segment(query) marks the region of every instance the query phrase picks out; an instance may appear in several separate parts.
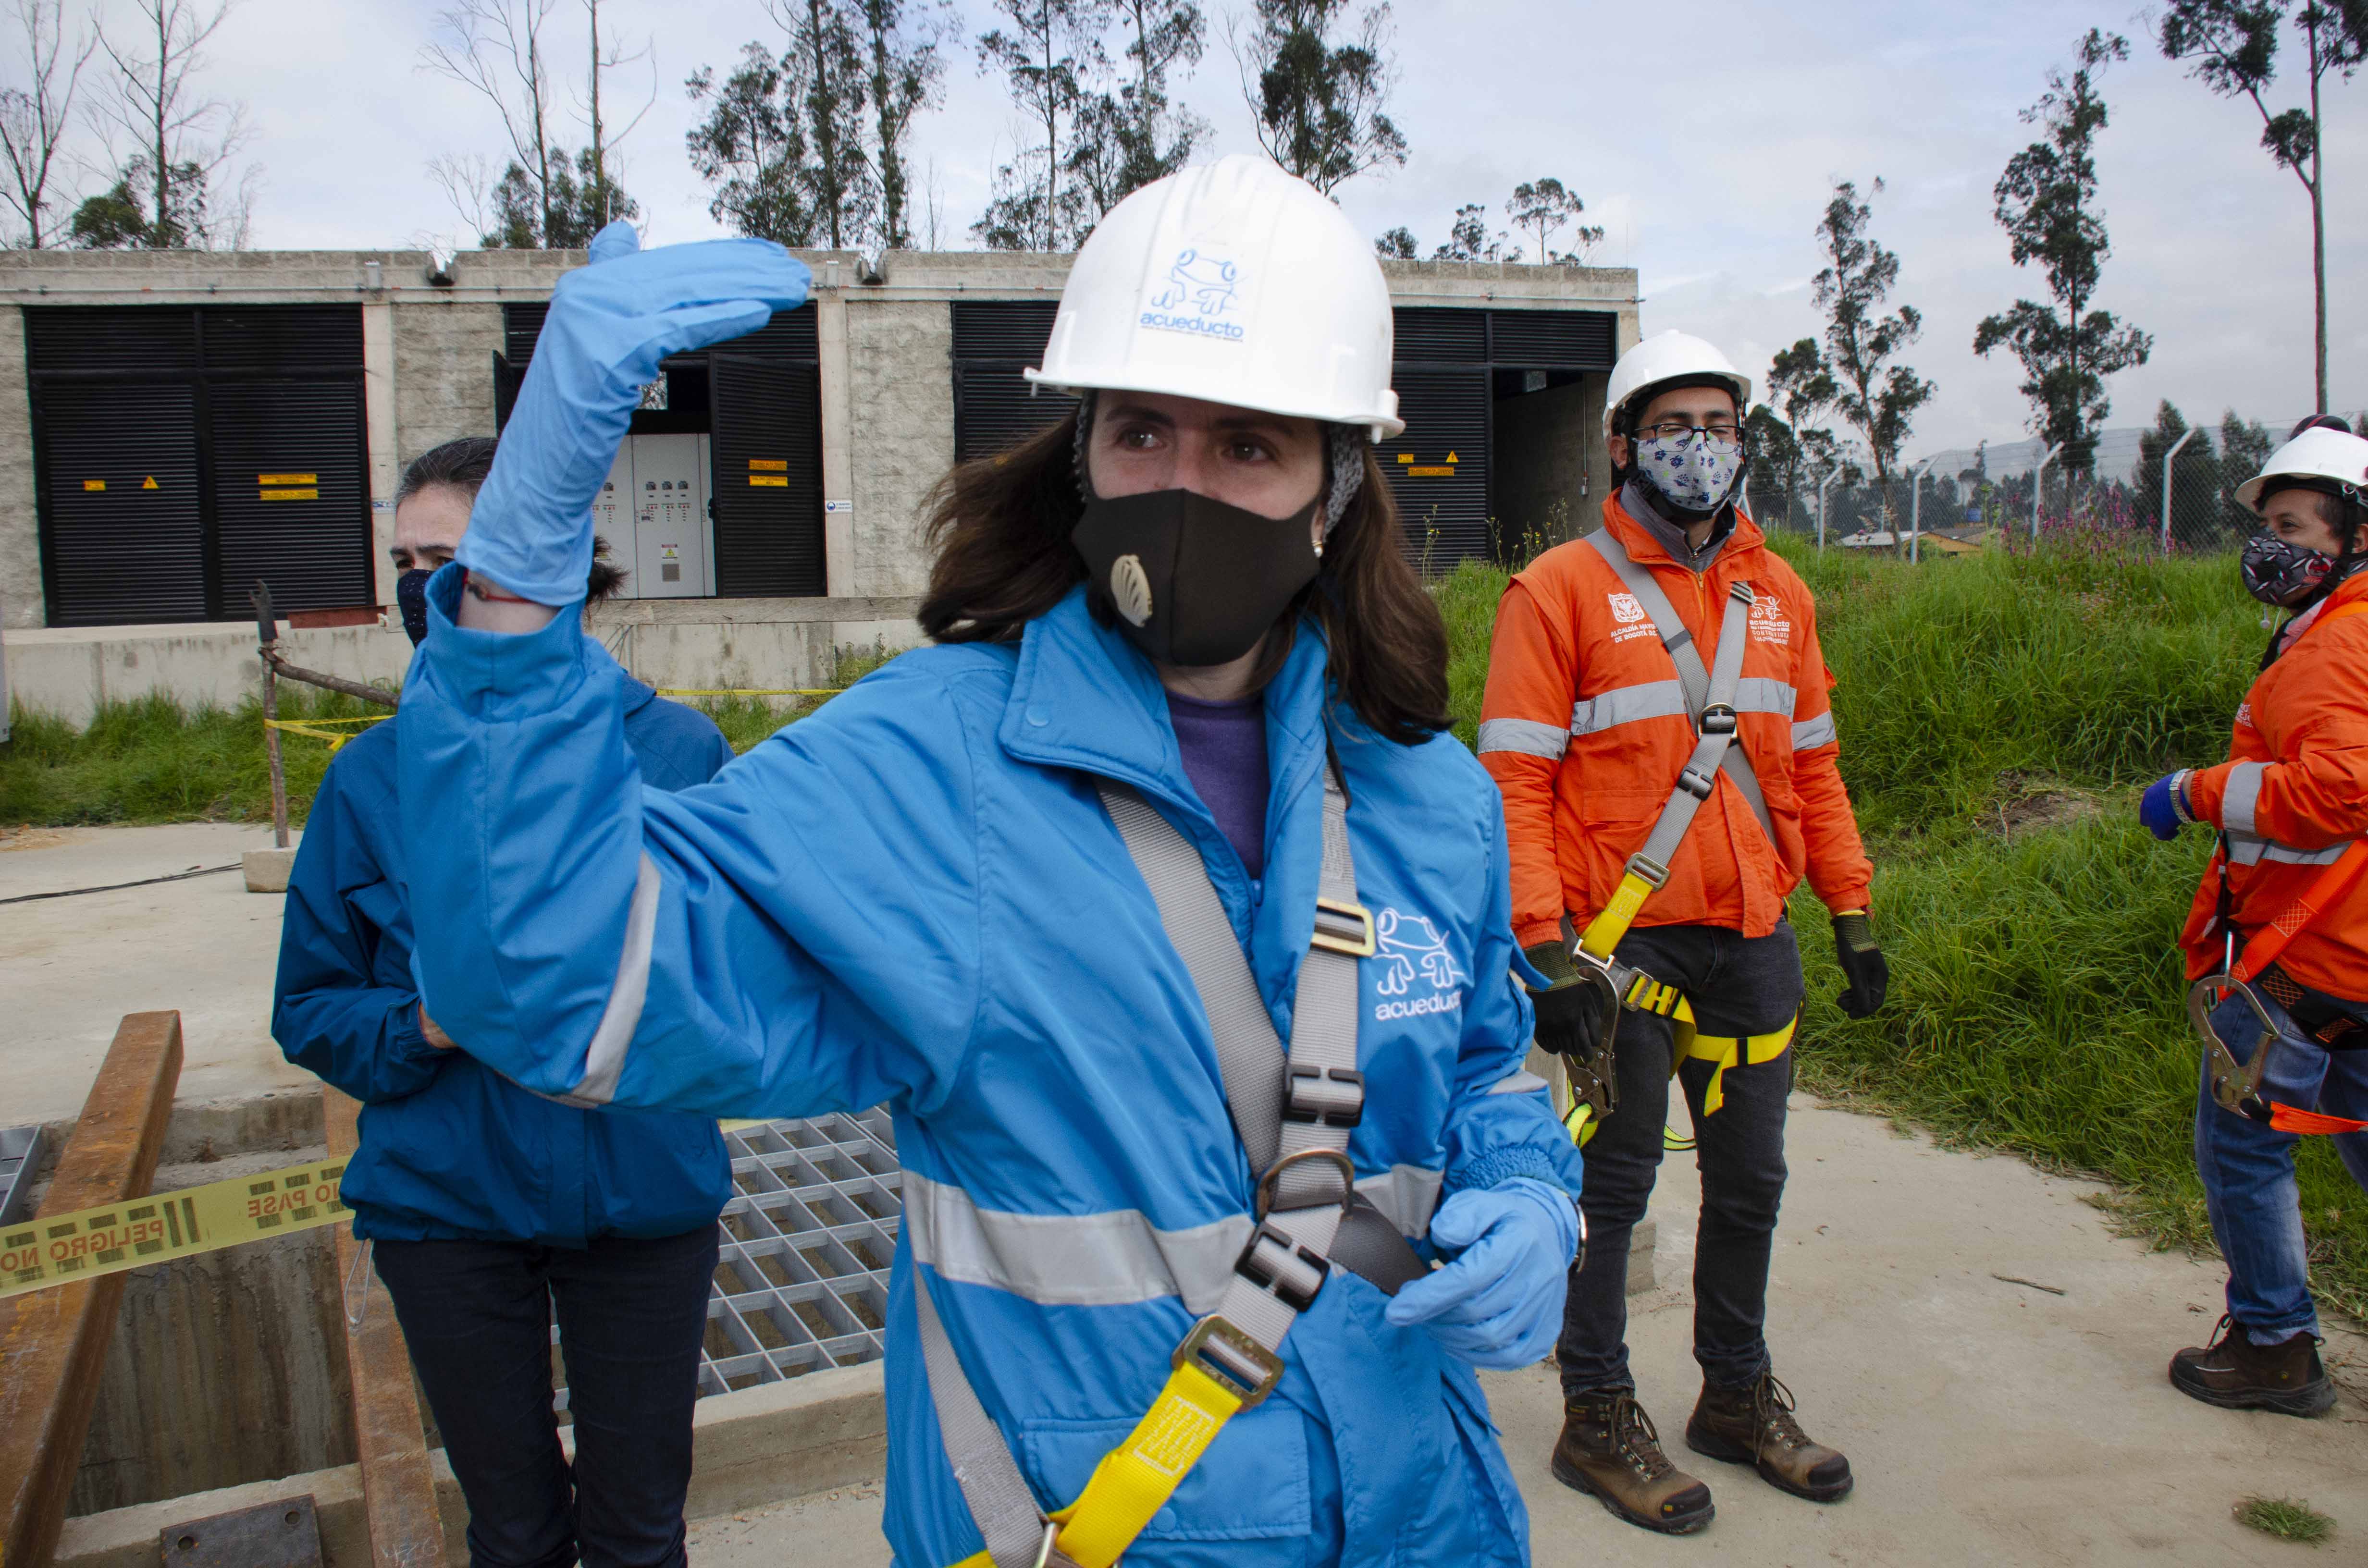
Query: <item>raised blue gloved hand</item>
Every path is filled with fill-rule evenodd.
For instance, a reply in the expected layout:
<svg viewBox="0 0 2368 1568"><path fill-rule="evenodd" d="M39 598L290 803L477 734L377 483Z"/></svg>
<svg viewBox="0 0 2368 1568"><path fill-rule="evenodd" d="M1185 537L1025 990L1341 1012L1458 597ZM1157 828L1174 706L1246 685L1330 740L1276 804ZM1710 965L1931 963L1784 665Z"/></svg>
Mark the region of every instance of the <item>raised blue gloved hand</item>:
<svg viewBox="0 0 2368 1568"><path fill-rule="evenodd" d="M1394 1326L1425 1326L1448 1353L1475 1367L1506 1369L1535 1363L1554 1346L1562 1324L1567 1273L1580 1242L1577 1210L1567 1194L1533 1178L1513 1177L1488 1188L1468 1188L1452 1197L1436 1211L1429 1239L1444 1251L1462 1250L1453 1261L1404 1288L1391 1300L1384 1315Z"/></svg>
<svg viewBox="0 0 2368 1568"><path fill-rule="evenodd" d="M2175 838L2181 827L2193 820L2186 809L2185 788L2186 771L2181 770L2164 776L2147 788L2141 799L2138 812L2141 823L2159 840L2168 841Z"/></svg>
<svg viewBox="0 0 2368 1568"><path fill-rule="evenodd" d="M591 242L591 264L564 276L554 292L524 384L456 556L464 566L510 592L550 606L583 599L593 551L591 509L646 385L666 356L742 335L764 325L774 311L795 308L807 298L810 270L772 242L747 239L705 242L643 251L630 222L607 225Z"/></svg>

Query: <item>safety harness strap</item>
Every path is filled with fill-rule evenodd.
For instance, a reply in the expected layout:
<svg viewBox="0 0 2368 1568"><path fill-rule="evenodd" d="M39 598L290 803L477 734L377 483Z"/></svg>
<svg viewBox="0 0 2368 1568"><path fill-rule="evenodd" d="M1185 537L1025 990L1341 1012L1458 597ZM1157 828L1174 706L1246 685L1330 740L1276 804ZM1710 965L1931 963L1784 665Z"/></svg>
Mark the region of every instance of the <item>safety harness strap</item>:
<svg viewBox="0 0 2368 1568"><path fill-rule="evenodd" d="M1405 1239L1356 1189L1347 1143L1361 1117L1365 1086L1357 1068L1358 962L1376 949L1372 915L1357 900L1344 789L1327 767L1323 805L1323 860L1310 949L1300 966L1292 1041L1285 1051L1235 934L1196 848L1133 790L1103 782L1102 801L1159 908L1163 926L1191 977L1210 1022L1230 1114L1258 1178L1252 1233L1215 1311L1201 1320L1171 1356L1171 1377L1127 1439L1104 1456L1074 1503L1051 1516L1042 1515L1001 1437L975 1397L923 1287L919 1324L933 1399L955 1475L988 1549L959 1568L1030 1568L1049 1562L1110 1568L1146 1526L1235 1413L1264 1400L1282 1378L1281 1343L1338 1261L1391 1292L1426 1269Z"/></svg>

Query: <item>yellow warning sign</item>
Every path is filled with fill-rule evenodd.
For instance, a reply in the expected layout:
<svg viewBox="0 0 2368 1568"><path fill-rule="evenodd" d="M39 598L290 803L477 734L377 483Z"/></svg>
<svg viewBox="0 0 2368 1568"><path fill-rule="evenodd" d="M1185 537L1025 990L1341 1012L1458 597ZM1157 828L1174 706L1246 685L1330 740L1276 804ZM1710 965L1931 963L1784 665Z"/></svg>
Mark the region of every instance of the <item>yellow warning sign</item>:
<svg viewBox="0 0 2368 1568"><path fill-rule="evenodd" d="M318 478L316 473L263 473L258 475L257 483L260 486L270 487L301 486L318 485Z"/></svg>
<svg viewBox="0 0 2368 1568"><path fill-rule="evenodd" d="M345 1162L341 1161L229 1179L159 1197L130 1200L58 1216L42 1216L0 1233L0 1297L105 1275L179 1256L339 1221L349 1212L339 1198Z"/></svg>
<svg viewBox="0 0 2368 1568"><path fill-rule="evenodd" d="M1452 450L1446 457L1445 460L1449 465L1456 464L1459 460L1457 454Z"/></svg>
<svg viewBox="0 0 2368 1568"><path fill-rule="evenodd" d="M161 489L154 476L151 475L144 479L142 488L146 491L153 491Z"/></svg>
<svg viewBox="0 0 2368 1568"><path fill-rule="evenodd" d="M266 489L259 492L259 500L266 502L304 501L314 501L319 499L319 491L315 488L297 489Z"/></svg>
<svg viewBox="0 0 2368 1568"><path fill-rule="evenodd" d="M1406 472L1412 477L1454 477L1460 471L1453 467L1436 465L1418 465L1408 468Z"/></svg>
<svg viewBox="0 0 2368 1568"><path fill-rule="evenodd" d="M86 492L103 492L107 488L105 480L85 480L83 483L83 489Z"/></svg>
<svg viewBox="0 0 2368 1568"><path fill-rule="evenodd" d="M768 487L787 487L788 482L786 475L752 473L747 480L751 486Z"/></svg>
<svg viewBox="0 0 2368 1568"><path fill-rule="evenodd" d="M785 472L788 466L786 460L750 459L748 464L749 470L754 471Z"/></svg>
<svg viewBox="0 0 2368 1568"><path fill-rule="evenodd" d="M1396 455L1396 461L1402 465L1412 465L1416 460L1416 455L1412 453L1401 452Z"/></svg>

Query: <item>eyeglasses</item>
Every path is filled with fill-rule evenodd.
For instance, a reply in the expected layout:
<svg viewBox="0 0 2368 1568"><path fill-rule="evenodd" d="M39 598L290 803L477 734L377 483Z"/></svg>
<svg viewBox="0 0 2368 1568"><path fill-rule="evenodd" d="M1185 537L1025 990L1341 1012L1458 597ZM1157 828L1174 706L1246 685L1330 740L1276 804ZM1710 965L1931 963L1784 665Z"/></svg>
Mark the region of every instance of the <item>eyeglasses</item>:
<svg viewBox="0 0 2368 1568"><path fill-rule="evenodd" d="M1669 419L1638 426L1636 433L1638 438L1677 440L1694 434L1701 434L1714 441L1741 442L1745 434L1741 426L1731 422L1714 421L1699 426L1683 420Z"/></svg>

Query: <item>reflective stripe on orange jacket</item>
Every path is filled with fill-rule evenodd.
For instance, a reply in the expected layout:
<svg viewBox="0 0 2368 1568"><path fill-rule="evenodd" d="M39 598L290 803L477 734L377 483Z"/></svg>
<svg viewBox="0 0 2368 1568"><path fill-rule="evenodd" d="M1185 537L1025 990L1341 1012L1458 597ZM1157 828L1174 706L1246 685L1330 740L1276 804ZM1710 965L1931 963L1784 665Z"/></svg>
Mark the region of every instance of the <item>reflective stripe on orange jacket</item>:
<svg viewBox="0 0 2368 1568"><path fill-rule="evenodd" d="M2260 929L2301 895L2368 825L2368 616L2348 607L2368 608L2368 573L2344 582L2326 603L2319 619L2257 677L2236 715L2228 762L2191 773L2186 789L2194 817L2229 833L2234 922L2241 934ZM2347 999L2368 999L2368 879L2321 910L2279 957L2279 965L2302 984ZM2190 980L2220 971L2224 945L2214 928L2218 873L2206 872L2181 937Z"/></svg>
<svg viewBox="0 0 2368 1568"><path fill-rule="evenodd" d="M1642 846L1695 744L1676 668L1645 612L1595 550L1575 540L1544 552L1508 586L1497 619L1477 749L1504 797L1510 848L1514 931L1523 947L1557 937L1565 910L1581 927L1608 902L1629 856ZM1650 570L1709 663L1717 645L1729 585L1740 578L1755 590L1738 700L1738 738L1759 780L1776 833L1772 847L1735 784L1722 772L1674 859L1668 883L1646 902L1637 925L1711 924L1754 937L1769 934L1804 873L1830 909L1864 908L1872 873L1839 770L1837 742L1811 594L1746 516L1704 574L1678 564L1612 498L1604 503L1604 521L1635 562Z"/></svg>

